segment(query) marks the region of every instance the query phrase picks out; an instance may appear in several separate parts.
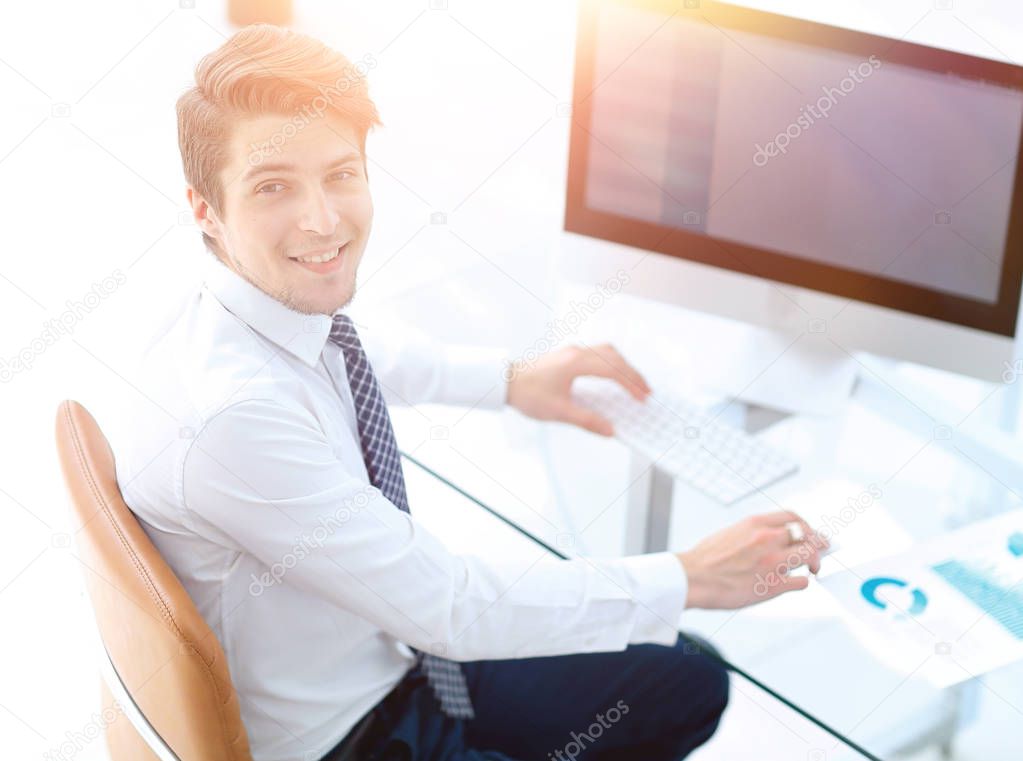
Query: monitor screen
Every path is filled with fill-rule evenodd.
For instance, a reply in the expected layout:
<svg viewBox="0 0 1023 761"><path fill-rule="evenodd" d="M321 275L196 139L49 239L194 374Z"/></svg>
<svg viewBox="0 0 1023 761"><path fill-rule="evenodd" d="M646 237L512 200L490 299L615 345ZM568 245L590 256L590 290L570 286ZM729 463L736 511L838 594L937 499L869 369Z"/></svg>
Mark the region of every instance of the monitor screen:
<svg viewBox="0 0 1023 761"><path fill-rule="evenodd" d="M1014 334L1020 287L1019 199L1015 192L1020 171L1018 154L1023 125L1023 69L1006 64L762 12L708 3L689 10L654 2L598 0L583 3L577 59L566 229L1007 335Z"/></svg>

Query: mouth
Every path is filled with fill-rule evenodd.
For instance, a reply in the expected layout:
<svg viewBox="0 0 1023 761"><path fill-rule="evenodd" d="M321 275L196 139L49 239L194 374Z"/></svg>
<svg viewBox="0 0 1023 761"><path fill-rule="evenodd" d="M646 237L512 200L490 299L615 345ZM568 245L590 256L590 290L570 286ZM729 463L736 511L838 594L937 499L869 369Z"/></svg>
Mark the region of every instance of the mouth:
<svg viewBox="0 0 1023 761"><path fill-rule="evenodd" d="M335 249L306 255L299 257L290 257L293 262L306 269L319 274L327 274L335 271L341 267L349 242L346 242Z"/></svg>

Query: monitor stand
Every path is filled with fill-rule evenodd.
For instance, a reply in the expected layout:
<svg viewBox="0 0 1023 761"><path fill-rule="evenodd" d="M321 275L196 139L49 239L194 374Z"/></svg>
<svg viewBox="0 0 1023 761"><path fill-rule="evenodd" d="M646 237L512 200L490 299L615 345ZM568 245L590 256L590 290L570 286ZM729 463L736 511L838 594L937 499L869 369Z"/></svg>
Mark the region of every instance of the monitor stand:
<svg viewBox="0 0 1023 761"><path fill-rule="evenodd" d="M839 412L847 402L861 368L854 356L829 339L825 333L815 333L811 329L787 333L749 325L737 342L730 342L729 351L717 355L714 386L752 406L780 412L830 416Z"/></svg>

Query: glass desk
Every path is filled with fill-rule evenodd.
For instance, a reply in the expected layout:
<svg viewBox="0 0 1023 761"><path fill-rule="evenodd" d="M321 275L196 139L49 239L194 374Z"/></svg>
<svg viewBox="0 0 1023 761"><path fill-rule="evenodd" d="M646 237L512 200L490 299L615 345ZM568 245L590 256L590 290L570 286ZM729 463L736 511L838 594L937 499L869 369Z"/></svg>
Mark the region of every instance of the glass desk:
<svg viewBox="0 0 1023 761"><path fill-rule="evenodd" d="M816 583L808 588L737 611L685 611L681 628L711 640L735 671L733 695L741 691L798 739L810 761L891 757L1023 759L1023 662L968 678L953 687L938 688L919 676L915 664L895 669L876 656L833 597ZM800 472L727 508L720 506L675 480L669 492L668 520L661 520L660 545L677 552L747 515L793 508L815 526L828 516L840 518L847 502L871 495L866 506L835 535L837 550L822 562L821 577L878 557L900 552L929 537L1023 505L1023 480L1011 482L997 464L985 467L964 434L991 387L951 388L913 410L896 383L861 387L840 415L828 419L791 416L774 421L756 433L800 463ZM391 409L416 515L457 551L520 559L525 570L539 553L604 557L628 554L628 525L635 522L636 492L648 488L651 475L620 443L566 425L535 422L514 412L423 406ZM756 414L737 403L729 405L723 419L747 424ZM937 641L933 658L949 657Z"/></svg>

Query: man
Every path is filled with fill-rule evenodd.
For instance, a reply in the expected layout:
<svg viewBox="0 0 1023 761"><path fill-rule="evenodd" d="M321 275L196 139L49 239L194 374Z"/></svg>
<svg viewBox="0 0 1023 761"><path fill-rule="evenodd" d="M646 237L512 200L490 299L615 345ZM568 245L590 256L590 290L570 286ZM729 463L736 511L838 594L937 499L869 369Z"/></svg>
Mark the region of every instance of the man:
<svg viewBox="0 0 1023 761"><path fill-rule="evenodd" d="M537 419L562 421L610 435L610 423L572 404L568 393L574 377L593 374L617 379L639 400L650 392L644 380L611 346L559 349L504 381L504 354L417 340L379 340L372 325L355 325L345 310L354 297L357 269L369 238L373 210L366 171L365 140L378 118L362 77L344 57L313 39L270 25L246 27L198 64L194 86L178 102L179 140L192 210L211 254L204 284L144 353L142 382L147 399L127 407L125 432L115 443L118 480L123 494L221 642L226 654L255 760L389 758L444 759L681 758L712 735L728 698L727 677L718 660L680 643L677 622L685 607L738 607L807 585L806 577L781 575L777 584L756 594L754 581L790 564L794 554L817 572L817 546L789 530L801 519L786 511L745 520L683 552L614 559L543 560L523 572L498 562L454 555L418 524L410 509L386 403L439 402L497 408L505 404Z"/></svg>

